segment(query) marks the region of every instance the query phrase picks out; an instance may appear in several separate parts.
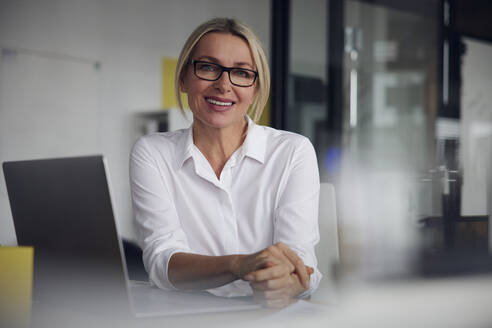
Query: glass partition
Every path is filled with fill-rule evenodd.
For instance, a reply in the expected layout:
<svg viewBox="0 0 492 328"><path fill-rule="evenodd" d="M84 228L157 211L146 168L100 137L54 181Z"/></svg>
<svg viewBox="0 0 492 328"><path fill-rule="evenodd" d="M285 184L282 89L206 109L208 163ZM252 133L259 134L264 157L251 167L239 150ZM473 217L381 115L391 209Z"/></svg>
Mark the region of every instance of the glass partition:
<svg viewBox="0 0 492 328"><path fill-rule="evenodd" d="M439 84L437 73L438 69L439 27L436 0L434 15L430 15L358 1L345 0L345 39L343 73L344 84L343 133L342 140L343 154L340 184L342 189L341 218L345 225L347 249L353 251L351 258L360 258L368 274L403 274L409 271L413 260L413 254L419 241L416 231L420 219L433 213L440 202L432 202L434 191L432 182L424 184L422 174L435 166L434 146L435 142L434 122L438 106L436 91Z"/></svg>

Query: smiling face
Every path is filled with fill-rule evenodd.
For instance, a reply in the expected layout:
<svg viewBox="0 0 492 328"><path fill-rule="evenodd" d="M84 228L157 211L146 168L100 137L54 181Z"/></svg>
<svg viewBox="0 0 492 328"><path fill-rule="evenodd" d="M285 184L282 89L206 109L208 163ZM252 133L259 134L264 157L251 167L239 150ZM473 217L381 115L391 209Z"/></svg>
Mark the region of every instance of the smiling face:
<svg viewBox="0 0 492 328"><path fill-rule="evenodd" d="M189 106L193 113L195 124L210 128L237 128L240 134L245 123L244 117L253 101L255 96L256 88L255 84L249 87L239 87L230 83L228 72L223 72L222 76L216 81L208 81L200 79L194 74L193 65L189 64L180 87L182 92L187 93ZM227 67L236 67L256 70L249 47L246 41L239 37L231 34L212 32L203 36L198 43L190 59L215 63Z"/></svg>

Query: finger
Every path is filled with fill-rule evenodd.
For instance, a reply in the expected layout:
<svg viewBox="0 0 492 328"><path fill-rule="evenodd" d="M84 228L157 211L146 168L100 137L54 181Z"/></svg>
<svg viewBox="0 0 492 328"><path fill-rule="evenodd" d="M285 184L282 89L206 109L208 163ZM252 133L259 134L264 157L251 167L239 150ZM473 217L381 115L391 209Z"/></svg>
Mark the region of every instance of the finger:
<svg viewBox="0 0 492 328"><path fill-rule="evenodd" d="M305 288L309 288L309 276L307 272L306 267L304 263L300 257L293 251L287 246L286 245L284 250L286 255L294 266L295 266L295 271L298 275L300 279L301 283Z"/></svg>
<svg viewBox="0 0 492 328"><path fill-rule="evenodd" d="M271 260L267 261L264 264L263 268L267 268L272 267L278 264L281 264L277 261L278 262L274 262Z"/></svg>
<svg viewBox="0 0 492 328"><path fill-rule="evenodd" d="M296 271L302 271L306 268L305 267L304 263L297 253L295 252L286 245L282 243L279 243L279 247L281 247L285 255L294 266Z"/></svg>
<svg viewBox="0 0 492 328"><path fill-rule="evenodd" d="M314 269L312 267L308 266L306 266L306 268L308 275L312 275L314 273Z"/></svg>
<svg viewBox="0 0 492 328"><path fill-rule="evenodd" d="M284 298L288 298L288 294L286 290L285 289L282 289L278 290L274 290L260 291L256 291L256 298L262 300L274 300Z"/></svg>
<svg viewBox="0 0 492 328"><path fill-rule="evenodd" d="M251 282L256 282L265 281L269 279L273 279L277 278L281 276L279 268L277 268L281 265L277 265L275 266L274 266L263 269L258 270L251 272L244 276L244 279Z"/></svg>
<svg viewBox="0 0 492 328"><path fill-rule="evenodd" d="M269 268L281 263L281 262L276 259L271 257L266 257L268 258L262 258L257 261L256 262L251 268L252 269L248 271L251 272L263 269Z"/></svg>
<svg viewBox="0 0 492 328"><path fill-rule="evenodd" d="M289 281L284 277L278 279L274 279L258 282L250 282L250 286L255 290L260 290L264 291L269 290L275 290L279 289L284 288L289 285Z"/></svg>
<svg viewBox="0 0 492 328"><path fill-rule="evenodd" d="M244 277L244 279L250 281L259 282L268 280L281 278L282 276L289 275L290 273L288 269L285 265L281 264L277 264L277 265L249 273Z"/></svg>
<svg viewBox="0 0 492 328"><path fill-rule="evenodd" d="M241 270L239 275L242 279L246 279L245 276L250 273L259 270L271 267L281 262L277 259L271 256L258 255L257 257L256 255L242 263Z"/></svg>
<svg viewBox="0 0 492 328"><path fill-rule="evenodd" d="M288 266L291 273L295 271L295 267L292 262L286 255L284 250L287 246L286 245L281 243L277 243L277 244L270 246L265 250L270 254L281 261L285 262Z"/></svg>

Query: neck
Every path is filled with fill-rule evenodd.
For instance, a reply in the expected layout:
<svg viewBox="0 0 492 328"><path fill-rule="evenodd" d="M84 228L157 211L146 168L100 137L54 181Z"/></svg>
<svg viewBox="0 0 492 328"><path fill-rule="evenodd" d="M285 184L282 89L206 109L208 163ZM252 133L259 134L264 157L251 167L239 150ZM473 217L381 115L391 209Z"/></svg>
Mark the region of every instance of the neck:
<svg viewBox="0 0 492 328"><path fill-rule="evenodd" d="M210 163L217 177L220 178L220 174L225 164L232 155L243 143L246 135L247 127L246 119L237 125L224 128L213 128L197 123L193 123L193 139L194 143Z"/></svg>

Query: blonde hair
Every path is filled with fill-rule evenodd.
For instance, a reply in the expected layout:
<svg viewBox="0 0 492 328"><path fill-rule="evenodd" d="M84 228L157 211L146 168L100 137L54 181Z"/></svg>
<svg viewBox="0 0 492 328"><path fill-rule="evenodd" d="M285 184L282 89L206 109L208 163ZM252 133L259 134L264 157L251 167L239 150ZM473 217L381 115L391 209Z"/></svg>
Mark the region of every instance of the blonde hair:
<svg viewBox="0 0 492 328"><path fill-rule="evenodd" d="M175 96L179 107L183 113L184 110L179 87L184 78L186 72L187 66L190 62L191 57L198 43L203 36L208 33L214 32L231 34L240 37L248 43L253 57L254 64L258 73L258 77L256 83L256 91L255 98L249 110L249 115L254 121L258 121L268 100L270 89L270 73L266 56L259 40L250 28L235 19L223 18L216 18L203 23L194 30L185 42L178 59L175 77Z"/></svg>

